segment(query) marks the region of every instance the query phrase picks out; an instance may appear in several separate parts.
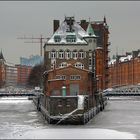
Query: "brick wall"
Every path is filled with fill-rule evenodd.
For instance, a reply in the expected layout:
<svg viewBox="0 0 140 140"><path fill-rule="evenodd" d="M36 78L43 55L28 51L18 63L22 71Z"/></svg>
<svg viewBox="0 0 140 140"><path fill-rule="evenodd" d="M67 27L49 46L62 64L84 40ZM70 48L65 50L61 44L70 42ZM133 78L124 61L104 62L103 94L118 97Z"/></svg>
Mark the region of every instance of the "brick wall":
<svg viewBox="0 0 140 140"><path fill-rule="evenodd" d="M140 83L140 57L136 57L136 58L129 60L131 61L121 62L116 62L116 63L109 66L109 83L108 87L122 86L127 85L134 85Z"/></svg>
<svg viewBox="0 0 140 140"><path fill-rule="evenodd" d="M49 88L47 89L46 89L48 96L50 92L50 95L52 91L55 90L57 91L58 95L61 95L61 90L62 86L64 86L65 84L67 91L67 95L70 95L70 85L73 84L78 84L79 86L79 93L77 94L85 94L89 95L90 94L94 94L92 93L96 90L95 87L97 86L94 86L93 78L91 76L93 75L88 72L88 71L75 68L76 67L69 66L69 67L53 70L49 72L47 77L48 81L46 79L46 88ZM56 75L65 75L66 77L66 79L64 80L56 80ZM76 75L80 76L80 80L70 80L70 76L72 75Z"/></svg>

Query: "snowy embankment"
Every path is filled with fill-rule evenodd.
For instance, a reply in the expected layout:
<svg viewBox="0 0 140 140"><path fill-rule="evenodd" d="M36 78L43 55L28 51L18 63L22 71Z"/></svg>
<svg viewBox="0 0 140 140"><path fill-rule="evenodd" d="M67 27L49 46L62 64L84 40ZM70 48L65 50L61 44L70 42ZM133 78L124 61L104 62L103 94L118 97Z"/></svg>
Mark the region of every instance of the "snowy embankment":
<svg viewBox="0 0 140 140"><path fill-rule="evenodd" d="M16 136L16 139L31 139L29 138L36 139L136 139L134 134L133 134L126 132L120 132L115 130L105 129L85 129L63 129L59 128L61 129L36 129L26 132L23 134L19 136Z"/></svg>

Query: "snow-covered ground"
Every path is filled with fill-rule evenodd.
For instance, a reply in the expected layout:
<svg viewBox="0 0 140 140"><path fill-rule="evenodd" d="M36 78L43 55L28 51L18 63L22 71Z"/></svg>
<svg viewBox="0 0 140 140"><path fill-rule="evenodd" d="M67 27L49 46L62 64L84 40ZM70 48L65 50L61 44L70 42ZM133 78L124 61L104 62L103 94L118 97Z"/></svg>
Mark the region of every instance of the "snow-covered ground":
<svg viewBox="0 0 140 140"><path fill-rule="evenodd" d="M135 135L127 132L120 132L115 130L103 129L77 129L73 128L71 129L40 129L32 130L27 132L22 135L15 137L18 139L31 139L29 138L38 139L135 139Z"/></svg>
<svg viewBox="0 0 140 140"><path fill-rule="evenodd" d="M40 113L36 111L36 108L32 102L32 101L25 98L0 98L0 139L135 139L140 138L140 100L136 97L131 99L129 98L123 98L124 100L117 98L117 100L114 100L115 96L112 99L108 100L108 104L105 110L101 112L92 119L88 124L84 125L49 125L43 118Z"/></svg>

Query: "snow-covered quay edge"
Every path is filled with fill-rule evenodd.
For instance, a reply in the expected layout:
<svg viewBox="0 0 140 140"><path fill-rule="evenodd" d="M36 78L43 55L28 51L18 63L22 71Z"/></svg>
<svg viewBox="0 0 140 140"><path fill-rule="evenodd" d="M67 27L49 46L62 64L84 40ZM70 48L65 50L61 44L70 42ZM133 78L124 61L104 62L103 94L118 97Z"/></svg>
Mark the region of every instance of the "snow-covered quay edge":
<svg viewBox="0 0 140 140"><path fill-rule="evenodd" d="M33 102L37 108L37 110L41 112L41 113L45 119L50 124L71 124L78 125L85 124L90 121L93 117L101 111L104 110L104 109L107 104L107 98L105 97L103 97L101 102L96 106L92 108L91 108L85 112L82 108L79 108L79 104L77 108L78 109L76 109L69 113L65 114L61 114L56 116L50 115L50 114L45 107L44 103L43 102L44 98L43 94L42 96L39 96L35 98L33 98ZM68 97L63 97L66 98ZM83 102L82 104L84 105ZM77 96L76 98L78 98Z"/></svg>

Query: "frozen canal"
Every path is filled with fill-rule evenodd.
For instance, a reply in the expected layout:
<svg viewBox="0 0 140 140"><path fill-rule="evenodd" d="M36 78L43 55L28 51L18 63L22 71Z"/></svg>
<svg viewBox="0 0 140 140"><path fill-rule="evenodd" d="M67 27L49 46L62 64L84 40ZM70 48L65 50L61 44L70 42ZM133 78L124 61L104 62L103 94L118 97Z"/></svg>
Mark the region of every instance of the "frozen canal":
<svg viewBox="0 0 140 140"><path fill-rule="evenodd" d="M84 125L65 125L67 126L61 125L48 125L41 115L41 114L37 112L35 107L31 100L24 98L0 98L0 139L31 139L29 138L36 139L42 139L40 138L49 139L86 139L113 139L118 138L123 139L127 139L140 138L140 97L110 97L110 100L108 100L108 104L105 109L105 110L101 112L92 119L88 124Z"/></svg>

